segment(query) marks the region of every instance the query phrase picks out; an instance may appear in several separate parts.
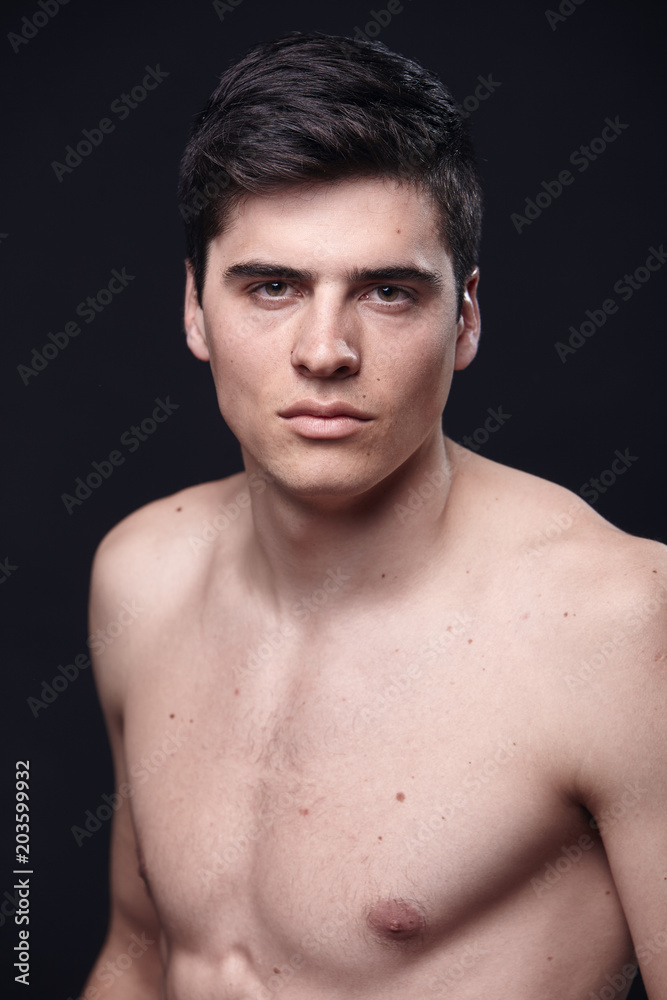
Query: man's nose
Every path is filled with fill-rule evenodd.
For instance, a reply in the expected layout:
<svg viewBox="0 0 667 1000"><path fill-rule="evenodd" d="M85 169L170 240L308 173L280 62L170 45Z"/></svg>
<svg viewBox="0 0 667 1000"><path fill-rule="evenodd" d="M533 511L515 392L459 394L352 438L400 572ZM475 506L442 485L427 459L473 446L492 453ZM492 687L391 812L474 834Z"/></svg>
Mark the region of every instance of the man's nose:
<svg viewBox="0 0 667 1000"><path fill-rule="evenodd" d="M295 336L291 357L292 366L308 378L344 378L357 372L360 364L359 338L357 324L343 304L336 306L329 300L310 306L299 318L299 327Z"/></svg>

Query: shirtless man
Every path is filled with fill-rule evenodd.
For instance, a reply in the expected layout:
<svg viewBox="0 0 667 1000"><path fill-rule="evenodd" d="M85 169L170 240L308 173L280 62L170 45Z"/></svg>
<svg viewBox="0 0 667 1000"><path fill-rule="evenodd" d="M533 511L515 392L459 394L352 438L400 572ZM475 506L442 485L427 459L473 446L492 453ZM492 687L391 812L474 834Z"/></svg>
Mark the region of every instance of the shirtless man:
<svg viewBox="0 0 667 1000"><path fill-rule="evenodd" d="M480 333L477 257L479 197L471 149L456 107L430 74L380 46L322 36L291 36L257 48L227 72L206 113L197 120L182 166L182 204L215 170L229 178L190 220L184 329L191 352L211 365L222 415L241 443L245 472L181 491L134 512L107 535L95 556L90 631L112 618L120 601L133 596L143 612L94 663L113 751L120 804L113 819L110 932L83 994L87 998L190 1000L480 1000L607 1000L625 997L639 961L651 1000L667 997L666 552L658 543L626 536L562 487L484 459L442 436L441 417L453 374L473 361Z"/></svg>

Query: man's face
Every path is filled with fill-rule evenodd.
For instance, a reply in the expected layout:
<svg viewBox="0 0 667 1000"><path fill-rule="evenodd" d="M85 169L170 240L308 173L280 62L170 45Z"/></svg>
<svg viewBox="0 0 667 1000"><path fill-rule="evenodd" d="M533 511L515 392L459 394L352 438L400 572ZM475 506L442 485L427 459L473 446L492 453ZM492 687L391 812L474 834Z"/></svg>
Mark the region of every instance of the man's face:
<svg viewBox="0 0 667 1000"><path fill-rule="evenodd" d="M437 237L435 209L425 193L387 178L370 178L294 187L267 196L248 195L233 212L228 229L211 243L201 309L196 300L192 275L188 270L185 317L188 345L199 359L210 360L221 413L242 446L248 471L263 469L297 496L357 496L374 487L441 435L440 422L454 369L463 368L474 358L479 332L475 274L468 282L459 320L451 260ZM339 413L349 406L360 416Z"/></svg>

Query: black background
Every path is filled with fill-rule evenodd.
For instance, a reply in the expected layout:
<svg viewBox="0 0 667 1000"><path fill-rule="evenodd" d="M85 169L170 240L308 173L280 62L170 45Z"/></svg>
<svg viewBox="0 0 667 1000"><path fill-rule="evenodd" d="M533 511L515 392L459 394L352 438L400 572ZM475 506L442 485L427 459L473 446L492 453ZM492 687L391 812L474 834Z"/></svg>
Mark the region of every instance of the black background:
<svg viewBox="0 0 667 1000"><path fill-rule="evenodd" d="M71 832L114 786L109 752L89 669L35 717L27 702L86 646L86 603L90 561L99 539L123 516L152 499L241 469L240 450L220 419L209 371L185 349L181 318L184 246L175 190L177 166L191 118L209 95L220 72L251 44L295 28L353 35L385 1L312 4L245 0L221 19L210 2L87 3L71 0L15 54L6 36L39 10L36 2L3 4L2 27L4 177L1 215L3 471L1 558L15 567L0 589L5 632L2 800L3 857L0 892L11 891L14 760L31 759L32 863L31 923L32 997L76 998L101 943L107 919L108 824L78 847ZM457 441L482 425L490 406L513 415L481 448L481 453L577 490L610 466L617 448L637 458L596 503L599 512L625 531L664 540L664 473L660 448L664 426L663 270L657 272L625 302L612 290L616 281L639 267L667 235L665 218L661 4L585 1L552 28L541 4L454 3L410 0L375 37L439 73L461 103L489 73L501 85L470 115L485 180L486 208L480 291L484 333L478 360L456 378L445 416L446 431ZM113 268L136 276L117 297L39 373L23 383L18 369L76 314L77 303L107 286ZM509 218L563 169L571 169L575 182L519 234ZM619 310L563 364L553 345L611 297ZM116 448L127 460L69 514L61 498ZM59 182L51 165L107 116L116 129ZM179 407L132 455L119 442L122 434L168 396ZM601 134L607 116L630 126L582 173L568 162L571 152ZM156 65L170 75L122 122L109 106ZM2 995L13 986L10 951L18 937L7 906L3 912Z"/></svg>

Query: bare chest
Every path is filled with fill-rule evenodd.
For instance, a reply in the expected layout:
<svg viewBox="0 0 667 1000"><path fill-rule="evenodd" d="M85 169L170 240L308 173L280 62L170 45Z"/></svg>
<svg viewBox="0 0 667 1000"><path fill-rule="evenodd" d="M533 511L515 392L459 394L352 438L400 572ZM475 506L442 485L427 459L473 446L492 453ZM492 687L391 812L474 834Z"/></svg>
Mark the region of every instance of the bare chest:
<svg viewBox="0 0 667 1000"><path fill-rule="evenodd" d="M359 977L372 955L389 947L406 950L454 937L472 916L489 912L513 890L530 891L531 879L543 873L545 862L588 831L581 809L564 803L549 728L536 727L534 718L549 719L549 696L539 684L527 689L529 667L515 651L500 652L493 636L455 612L432 624L375 630L365 643L360 632L339 643L314 643L307 649L264 633L250 637L230 628L227 644L216 652L193 633L174 642L171 655L136 681L127 705L126 764L135 787L132 808L143 863L162 924L172 940L216 954L242 945L263 954L267 940L284 955L314 955ZM604 854L591 837L586 863L603 874Z"/></svg>

